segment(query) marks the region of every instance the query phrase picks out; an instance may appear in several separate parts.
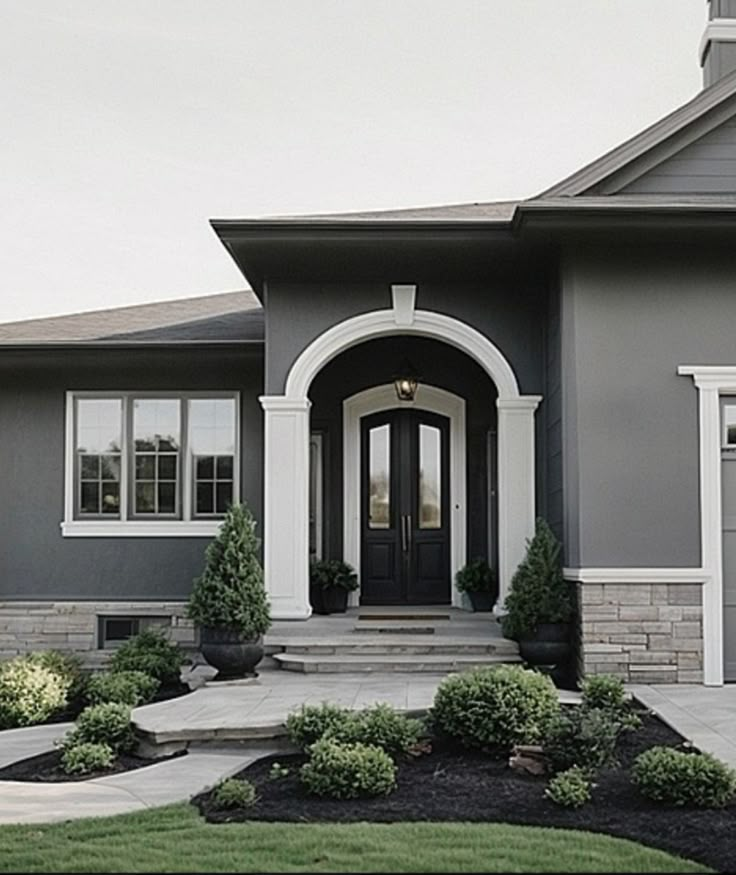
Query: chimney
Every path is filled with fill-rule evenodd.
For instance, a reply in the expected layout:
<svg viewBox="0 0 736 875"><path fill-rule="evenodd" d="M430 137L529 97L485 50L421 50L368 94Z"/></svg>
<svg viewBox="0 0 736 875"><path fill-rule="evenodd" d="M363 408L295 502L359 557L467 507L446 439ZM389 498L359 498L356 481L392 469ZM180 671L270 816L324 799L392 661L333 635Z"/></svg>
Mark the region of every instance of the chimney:
<svg viewBox="0 0 736 875"><path fill-rule="evenodd" d="M708 0L709 18L700 46L700 61L703 71L704 87L708 87L736 69L736 0Z"/></svg>

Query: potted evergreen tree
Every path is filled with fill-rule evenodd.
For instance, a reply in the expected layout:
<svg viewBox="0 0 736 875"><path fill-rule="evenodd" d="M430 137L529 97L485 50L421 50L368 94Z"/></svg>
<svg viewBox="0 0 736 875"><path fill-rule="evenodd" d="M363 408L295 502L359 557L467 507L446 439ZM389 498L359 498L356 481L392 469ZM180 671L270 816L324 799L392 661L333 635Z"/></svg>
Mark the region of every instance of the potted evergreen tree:
<svg viewBox="0 0 736 875"><path fill-rule="evenodd" d="M313 560L310 567L310 602L315 613L319 614L342 613L346 611L347 605L348 593L358 588L357 574L352 566L341 560Z"/></svg>
<svg viewBox="0 0 736 875"><path fill-rule="evenodd" d="M496 597L495 574L484 558L477 558L469 562L458 571L455 578L457 591L466 593L471 603L473 611L491 611Z"/></svg>
<svg viewBox="0 0 736 875"><path fill-rule="evenodd" d="M505 604L506 613L501 619L504 635L519 642L520 654L525 661L537 665L557 665L567 659L571 646L571 624L574 608L569 585L564 579L560 566L560 545L545 520L537 518L534 537L528 540L526 555L514 574Z"/></svg>
<svg viewBox="0 0 736 875"><path fill-rule="evenodd" d="M264 586L263 573L258 554L260 542L255 533L256 522L246 505L233 505L228 509L217 536L207 547L204 573L196 580L189 600L187 614L200 628L200 643L203 656L217 670L220 678L256 676L255 667L263 657L263 635L271 626L270 609Z"/></svg>

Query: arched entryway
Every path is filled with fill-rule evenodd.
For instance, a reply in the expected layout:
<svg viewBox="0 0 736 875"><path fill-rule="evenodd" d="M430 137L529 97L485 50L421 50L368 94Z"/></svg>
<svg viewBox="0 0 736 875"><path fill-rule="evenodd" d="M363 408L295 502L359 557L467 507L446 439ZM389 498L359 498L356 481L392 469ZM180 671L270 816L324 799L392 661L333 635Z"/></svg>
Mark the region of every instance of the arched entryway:
<svg viewBox="0 0 736 875"><path fill-rule="evenodd" d="M497 387L497 425L499 603L503 603L513 571L523 556L527 537L533 532L535 509L535 465L534 414L541 396L521 396L513 370L501 351L487 338L471 326L444 314L414 309L415 286L393 286L393 308L367 313L345 320L324 332L299 355L288 374L284 395L260 398L265 414L264 501L264 554L266 581L274 618L307 618L311 611L308 594L309 532L309 481L310 403L308 395L313 379L328 362L349 348L370 339L405 334L434 338L460 349L481 366Z"/></svg>

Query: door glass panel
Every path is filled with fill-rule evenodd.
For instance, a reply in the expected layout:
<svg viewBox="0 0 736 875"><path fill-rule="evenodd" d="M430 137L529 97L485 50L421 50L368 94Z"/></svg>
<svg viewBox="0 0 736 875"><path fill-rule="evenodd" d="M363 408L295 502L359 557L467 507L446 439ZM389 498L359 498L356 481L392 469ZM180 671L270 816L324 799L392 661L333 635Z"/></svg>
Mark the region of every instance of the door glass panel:
<svg viewBox="0 0 736 875"><path fill-rule="evenodd" d="M723 446L736 446L736 406L725 406L723 411L724 431Z"/></svg>
<svg viewBox="0 0 736 875"><path fill-rule="evenodd" d="M369 519L368 523L370 529L389 529L390 522L390 424L385 424L371 429L368 434L369 442Z"/></svg>
<svg viewBox="0 0 736 875"><path fill-rule="evenodd" d="M441 429L420 423L419 430L419 528L424 529L436 529L441 527Z"/></svg>

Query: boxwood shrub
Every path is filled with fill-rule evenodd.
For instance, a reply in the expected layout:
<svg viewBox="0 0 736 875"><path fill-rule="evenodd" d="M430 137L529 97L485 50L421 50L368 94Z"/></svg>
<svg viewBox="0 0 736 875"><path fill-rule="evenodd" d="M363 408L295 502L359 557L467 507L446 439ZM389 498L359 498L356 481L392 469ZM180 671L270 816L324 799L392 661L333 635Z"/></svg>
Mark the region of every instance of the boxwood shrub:
<svg viewBox="0 0 736 875"><path fill-rule="evenodd" d="M299 710L288 715L285 725L289 739L296 746L303 750L307 750L311 745L333 730L339 730L350 720L351 714L349 710L325 702L319 705L303 705Z"/></svg>
<svg viewBox="0 0 736 875"><path fill-rule="evenodd" d="M109 768L115 760L115 753L108 744L102 743L83 742L68 747L64 747L61 758L61 769L68 774L87 774Z"/></svg>
<svg viewBox="0 0 736 875"><path fill-rule="evenodd" d="M45 721L66 705L69 682L54 671L35 661L20 657L4 663L0 664L0 729L27 726Z"/></svg>
<svg viewBox="0 0 736 875"><path fill-rule="evenodd" d="M326 737L345 743L360 743L378 746L390 754L394 755L407 752L420 738L425 728L420 720L408 717L398 712L388 704L380 703L350 715L328 730Z"/></svg>
<svg viewBox="0 0 736 875"><path fill-rule="evenodd" d="M131 722L131 708L121 703L107 702L89 706L83 710L76 720L73 728L67 735L62 745L64 749L84 743L107 744L117 754L133 751L137 743Z"/></svg>
<svg viewBox="0 0 736 875"><path fill-rule="evenodd" d="M156 629L150 628L131 638L113 652L109 665L112 672L141 671L157 679L161 685L173 685L179 682L181 668L186 658L178 645L167 640L163 633Z"/></svg>
<svg viewBox="0 0 736 875"><path fill-rule="evenodd" d="M621 727L611 712L597 708L589 709L579 706L572 706L565 709L549 725L542 742L543 750L551 769L557 773L575 766L591 771L614 766L616 762L616 746Z"/></svg>
<svg viewBox="0 0 736 875"><path fill-rule="evenodd" d="M557 804L564 807L579 808L591 799L591 783L589 774L585 769L575 766L556 774L550 781L545 791L545 796Z"/></svg>
<svg viewBox="0 0 736 875"><path fill-rule="evenodd" d="M543 738L549 724L559 713L558 693L552 681L545 675L517 666L498 666L481 668L450 676L441 683L436 693L431 714L434 724L441 732L458 739L468 747L499 746L508 750L515 744L536 743Z"/></svg>
<svg viewBox="0 0 736 875"><path fill-rule="evenodd" d="M253 807L257 800L256 787L247 779L228 778L219 783L213 792L212 799L215 807L221 810Z"/></svg>
<svg viewBox="0 0 736 875"><path fill-rule="evenodd" d="M636 759L631 770L632 781L643 795L653 800L677 806L691 805L701 807L724 807L736 797L736 773L725 764L710 754L680 751L669 747L657 746L643 752Z"/></svg>
<svg viewBox="0 0 736 875"><path fill-rule="evenodd" d="M152 699L159 687L159 680L141 671L122 671L120 672L103 672L93 675L87 683L86 696L88 701L92 704L98 704L106 702L115 702L134 707L148 702Z"/></svg>
<svg viewBox="0 0 736 875"><path fill-rule="evenodd" d="M303 765L300 771L300 779L310 793L340 799L389 794L395 787L396 766L390 756L379 747L360 743L344 744L329 738L325 738L312 745L308 762Z"/></svg>

